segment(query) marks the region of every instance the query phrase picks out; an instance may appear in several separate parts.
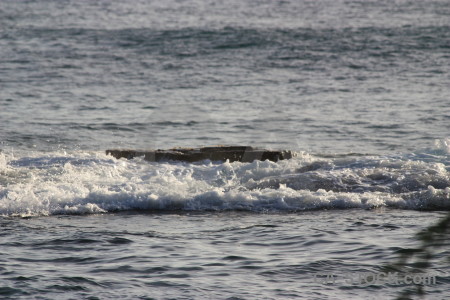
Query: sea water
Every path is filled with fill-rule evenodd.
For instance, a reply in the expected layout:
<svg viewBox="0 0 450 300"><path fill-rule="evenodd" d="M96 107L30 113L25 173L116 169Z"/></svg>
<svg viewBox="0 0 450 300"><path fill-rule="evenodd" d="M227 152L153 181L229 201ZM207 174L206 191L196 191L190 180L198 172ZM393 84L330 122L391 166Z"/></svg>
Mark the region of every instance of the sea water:
<svg viewBox="0 0 450 300"><path fill-rule="evenodd" d="M204 1L93 1L0 1L0 296L6 299L391 299L408 289L423 285L425 299L446 299L450 292L448 252L445 246L435 249L429 265L418 268L412 261L404 266L410 281L394 280L382 269L422 245L415 234L444 218L450 207L450 70L450 7L447 1ZM256 161L250 163L206 161L194 163L115 159L104 152L112 148L153 149L180 146L194 147L222 144L258 146L276 150L291 149L296 157L278 162Z"/></svg>

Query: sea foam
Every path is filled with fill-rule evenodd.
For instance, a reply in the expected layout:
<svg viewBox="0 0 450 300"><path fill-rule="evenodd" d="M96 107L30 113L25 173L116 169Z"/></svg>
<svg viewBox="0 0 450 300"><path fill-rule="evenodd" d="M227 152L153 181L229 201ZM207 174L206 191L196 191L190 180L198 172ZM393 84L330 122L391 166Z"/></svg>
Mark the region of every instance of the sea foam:
<svg viewBox="0 0 450 300"><path fill-rule="evenodd" d="M67 214L85 214L129 210L209 211L240 210L259 212L283 211L290 212L319 209L333 209L389 207L404 209L436 209L446 210L450 208L450 181L447 163L448 153L441 149L428 154L427 161L422 160L424 153L387 156L339 156L326 158L301 152L293 159L276 162L266 161L255 161L251 163L206 161L195 163L167 162L159 163L144 161L141 157L130 160L117 160L100 152L46 153L26 153L14 154L0 153L0 214L6 216L25 216Z"/></svg>

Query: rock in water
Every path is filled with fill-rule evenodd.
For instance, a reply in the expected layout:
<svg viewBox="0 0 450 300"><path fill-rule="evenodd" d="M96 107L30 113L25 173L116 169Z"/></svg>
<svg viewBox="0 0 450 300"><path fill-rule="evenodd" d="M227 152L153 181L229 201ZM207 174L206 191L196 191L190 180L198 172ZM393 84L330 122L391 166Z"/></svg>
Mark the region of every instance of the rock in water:
<svg viewBox="0 0 450 300"><path fill-rule="evenodd" d="M255 160L265 160L276 161L285 159L289 159L293 157L293 153L289 150L277 151L254 148L249 146L216 146L212 147L192 148L176 148L165 150L160 149L156 150L141 151L131 150L106 150L106 153L118 159L123 158L131 159L135 157L144 156L144 159L148 161L165 161L169 160L178 161L193 162L205 160L218 161L226 161L227 159L231 162L235 161L246 162L251 162Z"/></svg>

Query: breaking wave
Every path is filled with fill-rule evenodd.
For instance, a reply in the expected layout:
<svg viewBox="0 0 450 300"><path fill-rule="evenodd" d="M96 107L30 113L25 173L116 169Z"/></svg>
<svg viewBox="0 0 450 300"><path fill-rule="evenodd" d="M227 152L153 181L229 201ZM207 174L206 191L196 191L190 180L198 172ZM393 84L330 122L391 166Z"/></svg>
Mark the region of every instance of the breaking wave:
<svg viewBox="0 0 450 300"><path fill-rule="evenodd" d="M147 162L140 158L129 160L118 160L99 152L79 152L23 153L19 154L0 153L0 216L30 216L64 214L81 214L100 213L129 210L172 211L209 211L240 210L258 212L291 212L307 210L387 207L402 209L425 210L450 210L449 139L436 142L435 148L402 155L374 156L349 154L330 157L298 152L296 158L277 162L265 161L255 161L251 163L206 161L195 163L167 162L163 163Z"/></svg>

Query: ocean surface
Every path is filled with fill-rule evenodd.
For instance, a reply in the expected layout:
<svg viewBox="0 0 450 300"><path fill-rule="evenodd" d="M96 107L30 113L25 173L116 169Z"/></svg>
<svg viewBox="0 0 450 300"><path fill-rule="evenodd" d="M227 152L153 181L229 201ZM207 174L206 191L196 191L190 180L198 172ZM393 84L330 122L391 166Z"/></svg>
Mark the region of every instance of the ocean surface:
<svg viewBox="0 0 450 300"><path fill-rule="evenodd" d="M0 0L0 299L396 299L402 292L423 286L423 295L411 294L412 299L449 299L450 291L449 235L428 255L429 264L421 264L421 258L413 256L400 266L396 265L404 254L414 254L423 244L417 234L446 216L450 209L450 6L448 0L314 0L203 0L131 1L101 0ZM277 150L288 149L295 152L295 158L278 162L256 161L251 163L206 161L191 163L116 159L105 154L106 149L148 149L209 146L213 145L247 145ZM410 277L410 281L389 279L396 272Z"/></svg>

